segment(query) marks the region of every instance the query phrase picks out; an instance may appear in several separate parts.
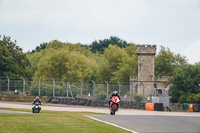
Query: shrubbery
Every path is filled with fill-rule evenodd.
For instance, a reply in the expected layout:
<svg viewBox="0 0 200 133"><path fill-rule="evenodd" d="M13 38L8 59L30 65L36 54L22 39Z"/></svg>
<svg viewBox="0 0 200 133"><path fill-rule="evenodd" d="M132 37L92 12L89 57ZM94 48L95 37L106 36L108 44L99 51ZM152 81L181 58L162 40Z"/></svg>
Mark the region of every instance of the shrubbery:
<svg viewBox="0 0 200 133"><path fill-rule="evenodd" d="M141 102L142 98L143 100L143 95L141 94L136 94L135 93L134 98L136 101L137 102Z"/></svg>
<svg viewBox="0 0 200 133"><path fill-rule="evenodd" d="M41 84L40 89L40 95L43 96L53 96L53 85L51 84ZM55 96L67 96L67 93L66 86L62 85L56 85L55 88ZM34 95L34 96L38 95L39 91L38 91L39 89L38 84L34 84L29 91L30 95ZM72 91L73 97L75 97L78 92L79 94L79 88L77 86L73 85L70 86ZM71 96L70 89L68 95L70 98Z"/></svg>

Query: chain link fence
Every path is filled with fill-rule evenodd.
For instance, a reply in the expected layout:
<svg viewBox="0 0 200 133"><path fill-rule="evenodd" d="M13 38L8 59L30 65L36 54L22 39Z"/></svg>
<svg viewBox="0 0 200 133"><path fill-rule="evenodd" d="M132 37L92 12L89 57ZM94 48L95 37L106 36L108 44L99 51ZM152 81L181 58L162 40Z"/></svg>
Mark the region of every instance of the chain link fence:
<svg viewBox="0 0 200 133"><path fill-rule="evenodd" d="M89 83L84 83L80 80L79 82L73 82L55 81L54 79L46 81L46 80L31 81L22 79L12 79L7 78L3 79L0 79L0 95L18 95L39 96L58 97L62 98L66 100L66 98L77 98L81 101L76 101L84 105L90 104L91 101L87 101L87 99L90 100L95 100L99 101L99 103L95 103L95 105L107 106L107 102L105 101L108 101L113 91L117 91L120 95L123 102L119 105L125 108L143 108L144 104L144 100L143 102L136 103L134 99L133 86L127 85L122 85L118 82L115 84L109 84L109 83L105 81L105 84L97 84L93 81ZM177 111L188 112L189 110L189 104L171 103L170 102L170 107L173 111Z"/></svg>
<svg viewBox="0 0 200 133"><path fill-rule="evenodd" d="M126 98L130 96L130 85L122 85L118 82L117 84L108 84L108 82L105 82L105 84L97 84L93 81L89 83L84 83L81 81L77 82L73 82L55 81L52 77L52 80L48 80L48 81L38 79L38 81L29 81L22 78L23 79L0 79L0 94L13 94L18 95L43 96L64 97L76 97L83 98L81 97L92 99L105 100L109 98L113 91L118 91L122 98Z"/></svg>

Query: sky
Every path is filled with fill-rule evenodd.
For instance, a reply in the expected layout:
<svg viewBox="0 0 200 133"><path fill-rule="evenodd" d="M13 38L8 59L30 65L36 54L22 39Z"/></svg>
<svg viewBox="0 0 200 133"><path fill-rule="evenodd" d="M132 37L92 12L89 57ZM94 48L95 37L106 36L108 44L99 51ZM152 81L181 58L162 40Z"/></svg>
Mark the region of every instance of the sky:
<svg viewBox="0 0 200 133"><path fill-rule="evenodd" d="M169 48L172 53L184 55L188 60L188 62L192 64L200 61L200 0L55 0L0 0L0 35L10 36L13 41L16 40L18 46L22 47L24 52L30 51L34 49L42 43L51 41L56 39L63 42L90 44L94 41L108 38L111 36L116 36L128 42L128 43L157 45L157 53L161 45Z"/></svg>

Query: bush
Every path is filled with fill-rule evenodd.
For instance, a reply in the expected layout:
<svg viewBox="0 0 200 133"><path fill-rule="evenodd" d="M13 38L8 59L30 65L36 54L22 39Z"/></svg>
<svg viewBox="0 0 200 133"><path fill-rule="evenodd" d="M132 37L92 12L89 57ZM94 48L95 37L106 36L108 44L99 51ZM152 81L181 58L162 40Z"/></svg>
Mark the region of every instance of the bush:
<svg viewBox="0 0 200 133"><path fill-rule="evenodd" d="M200 103L200 93L196 94L190 94L186 99L187 103Z"/></svg>
<svg viewBox="0 0 200 133"><path fill-rule="evenodd" d="M105 100L106 96L107 96L106 92L101 92L97 94L97 99L100 100Z"/></svg>
<svg viewBox="0 0 200 133"><path fill-rule="evenodd" d="M52 84L41 84L40 87L40 95L43 96L53 96L53 88ZM39 89L38 84L34 84L30 87L32 88L29 90L30 95L37 96L38 95L38 91Z"/></svg>
<svg viewBox="0 0 200 133"><path fill-rule="evenodd" d="M53 85L51 84L41 84L40 87L40 95L43 96L53 96ZM66 91L66 85L56 85L55 88L55 96L63 96L63 97L67 96ZM34 84L30 87L32 88L29 90L30 95L37 96L38 94L38 88L39 90L38 84ZM75 97L78 92L79 94L79 88L76 86L72 84L70 87L71 87L71 89L73 97ZM69 97L71 97L71 94L69 89Z"/></svg>
<svg viewBox="0 0 200 133"><path fill-rule="evenodd" d="M137 102L141 102L142 98L143 100L143 95L141 94L136 94L135 93L134 98L136 101Z"/></svg>
<svg viewBox="0 0 200 133"><path fill-rule="evenodd" d="M79 89L76 85L72 84L71 87L71 89L73 97L76 97L77 94L80 93ZM68 96L71 96L71 92L70 95Z"/></svg>

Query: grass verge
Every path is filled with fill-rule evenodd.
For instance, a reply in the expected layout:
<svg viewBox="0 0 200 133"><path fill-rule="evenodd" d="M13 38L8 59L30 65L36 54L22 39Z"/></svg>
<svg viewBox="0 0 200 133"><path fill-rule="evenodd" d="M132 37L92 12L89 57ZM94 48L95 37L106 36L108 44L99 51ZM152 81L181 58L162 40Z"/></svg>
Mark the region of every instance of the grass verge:
<svg viewBox="0 0 200 133"><path fill-rule="evenodd" d="M86 117L82 115L92 114L90 113L84 113L70 112L50 111L46 111L42 110L41 113L37 114L33 114L29 111L31 110L19 109L12 109L0 108L0 109L7 110L14 110L19 111L30 112L31 113L21 114L17 114L0 113L0 133L13 133L17 132L24 133L30 132L28 133L33 133L37 132L38 133L42 133L46 132L51 133L57 132L58 133L110 133L114 132L119 133L127 133L128 131L100 122Z"/></svg>

